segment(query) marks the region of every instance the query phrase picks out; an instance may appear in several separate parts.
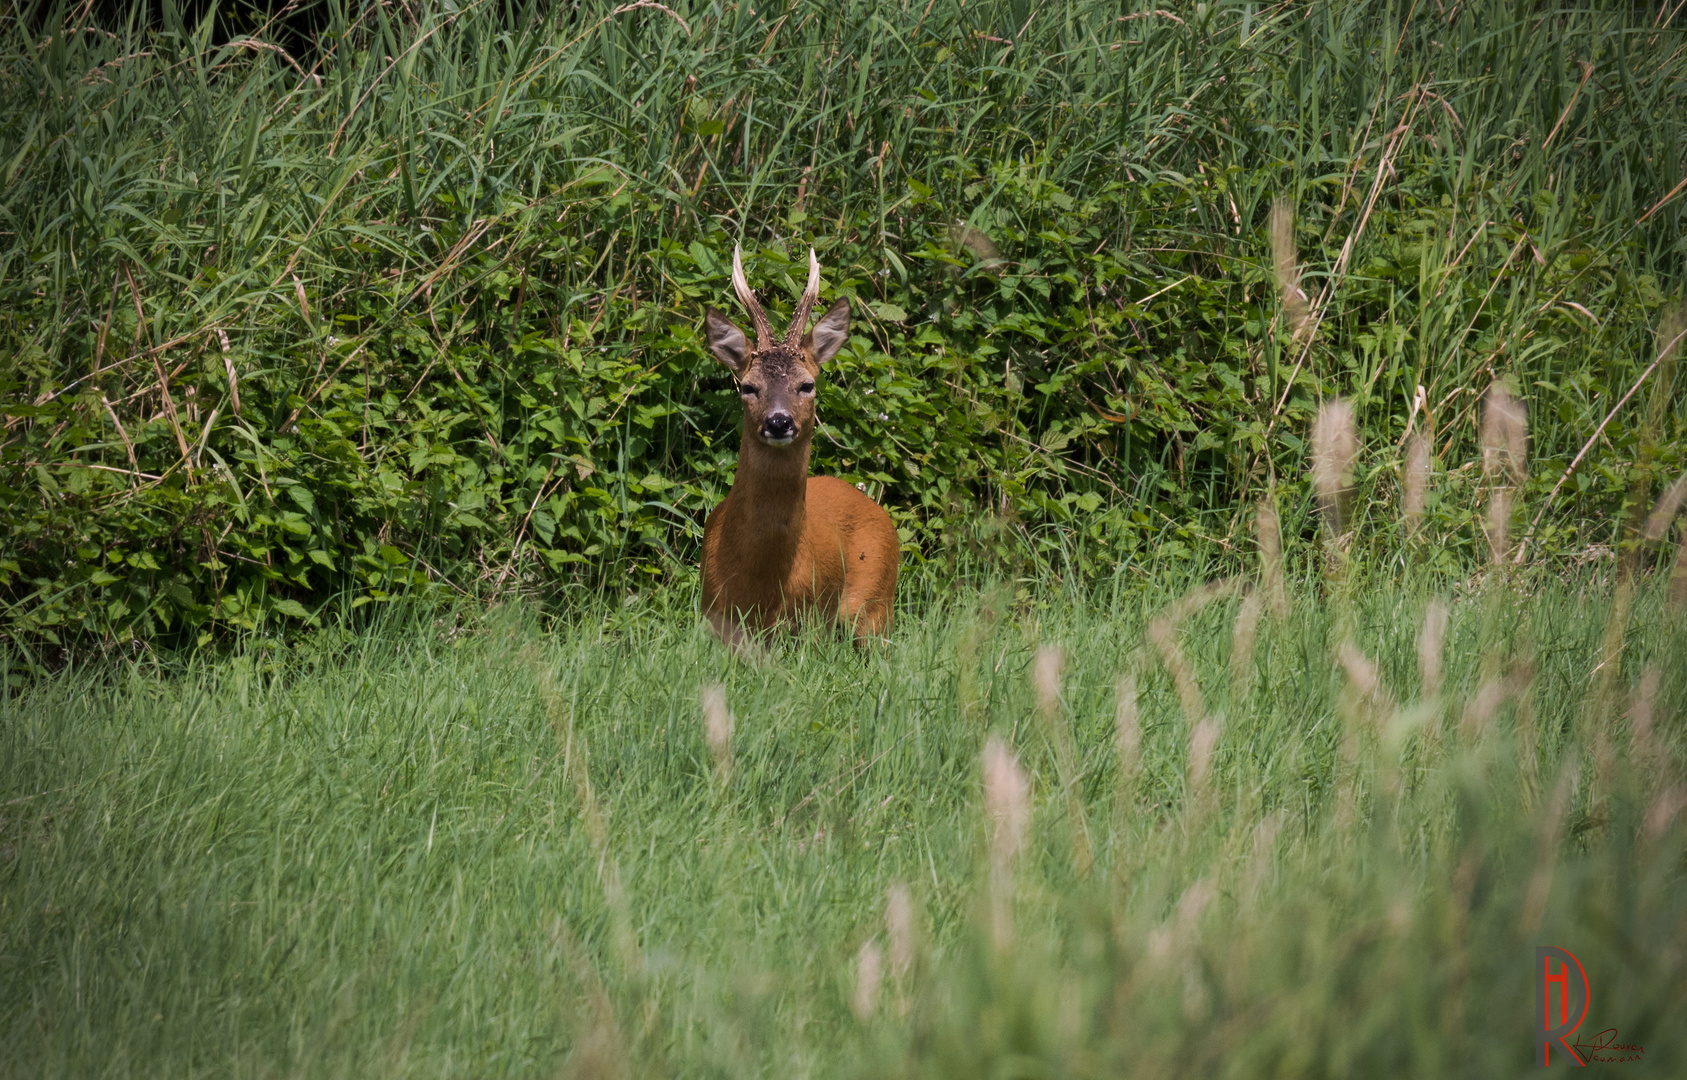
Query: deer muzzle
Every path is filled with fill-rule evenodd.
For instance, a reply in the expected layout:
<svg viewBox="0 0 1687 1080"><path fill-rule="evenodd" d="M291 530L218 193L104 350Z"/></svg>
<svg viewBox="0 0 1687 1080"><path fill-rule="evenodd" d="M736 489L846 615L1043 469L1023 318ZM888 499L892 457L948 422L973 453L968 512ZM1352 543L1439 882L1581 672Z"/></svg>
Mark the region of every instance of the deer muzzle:
<svg viewBox="0 0 1687 1080"><path fill-rule="evenodd" d="M797 431L797 425L790 413L781 410L771 412L765 417L758 432L764 442L772 446L785 446L794 441Z"/></svg>

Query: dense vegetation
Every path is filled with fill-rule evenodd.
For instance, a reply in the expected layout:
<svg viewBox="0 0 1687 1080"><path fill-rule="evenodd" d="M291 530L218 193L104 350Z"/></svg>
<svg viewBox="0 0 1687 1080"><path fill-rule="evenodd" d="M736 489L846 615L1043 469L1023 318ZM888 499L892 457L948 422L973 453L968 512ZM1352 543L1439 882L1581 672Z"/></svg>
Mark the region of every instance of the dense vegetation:
<svg viewBox="0 0 1687 1080"><path fill-rule="evenodd" d="M1528 403L1533 460L1516 512L1537 557L1615 548L1625 508L1646 505L1657 472L1685 466L1681 375L1657 359L1656 326L1683 286L1687 48L1680 26L1642 5L1382 2L1037 5L1021 0L582 5L562 11L480 3L371 3L325 9L309 48L163 16L104 24L66 9L8 9L0 33L0 624L11 668L56 667L82 643L209 640L220 628L266 633L403 593L573 595L564 585L628 594L689 576L703 515L731 480L737 400L697 339L702 305L726 303L730 249L742 240L751 278L777 310L795 299L794 267L812 243L826 267L824 294L854 299L855 336L824 382L816 466L868 485L895 513L911 565L989 564L1090 581L1142 556L1236 559L1254 498L1275 489L1292 533L1305 521L1302 461L1311 409L1332 393L1353 400L1365 449L1359 471L1366 520L1392 522L1407 433L1434 437L1422 557L1456 573L1484 556L1475 404L1497 378ZM1279 196L1294 208L1287 258L1273 266L1268 221ZM1576 452L1598 432L1575 475L1546 503Z"/></svg>
<svg viewBox="0 0 1687 1080"><path fill-rule="evenodd" d="M1040 618L1014 617L1005 592L964 601L914 596L891 646L862 656L840 641L797 640L766 666L732 663L689 609L612 609L553 633L521 609L435 625L389 609L374 630L156 670L146 663L58 673L4 699L0 741L0 1076L1122 1077L1472 1077L1537 1074L1529 1032L1536 944L1568 948L1588 971L1591 1006L1579 1036L1644 1047L1634 1077L1687 1072L1687 828L1682 709L1687 700L1687 598L1553 581L1521 594L1498 581L1448 609L1414 588L1390 586L1322 604L1295 587L1286 610L1228 589L1126 589L1111 603L1058 593Z"/></svg>

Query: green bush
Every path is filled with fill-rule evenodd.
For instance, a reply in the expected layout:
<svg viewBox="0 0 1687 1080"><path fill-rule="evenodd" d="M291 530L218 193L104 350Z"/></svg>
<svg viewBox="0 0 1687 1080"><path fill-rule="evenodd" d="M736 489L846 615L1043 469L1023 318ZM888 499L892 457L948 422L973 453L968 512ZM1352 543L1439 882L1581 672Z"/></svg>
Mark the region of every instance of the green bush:
<svg viewBox="0 0 1687 1080"><path fill-rule="evenodd" d="M1552 556L1619 542L1615 522L1683 459L1680 377L1660 364L1548 507L1543 498L1598 423L1656 357L1655 324L1683 276L1683 36L1644 13L1479 3L1429 12L1362 0L1287 9L1226 2L1124 13L1114 4L797 2L775 11L736 5L587 6L566 16L490 5L336 7L311 51L294 56L259 32L219 41L211 22L95 25L9 16L0 38L0 603L0 630L24 667L51 666L80 644L207 640L219 629L265 632L398 595L628 589L689 576L703 516L731 482L737 418L729 383L698 343L701 306L725 303L731 245L742 239L753 284L788 311L809 244L825 266L823 295L852 297L853 338L825 382L815 467L866 485L896 516L911 561L1036 561L1081 581L1146 552L1228 558L1245 534L1247 505L1275 486L1296 518L1308 418L1326 394L1353 399L1367 449L1360 475L1372 523L1391 521L1406 432L1433 430L1436 474L1424 557L1458 573L1484 546L1475 408L1490 381L1504 378L1529 403L1533 461L1520 515L1541 518L1532 550ZM1297 208L1294 243L1319 319L1300 337L1283 317L1267 232L1276 196Z"/></svg>

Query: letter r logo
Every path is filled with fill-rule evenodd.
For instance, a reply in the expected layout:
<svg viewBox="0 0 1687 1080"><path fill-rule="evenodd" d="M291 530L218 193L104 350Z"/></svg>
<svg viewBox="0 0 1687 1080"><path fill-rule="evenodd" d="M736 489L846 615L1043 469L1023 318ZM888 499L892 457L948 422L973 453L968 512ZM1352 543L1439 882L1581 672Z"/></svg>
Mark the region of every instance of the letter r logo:
<svg viewBox="0 0 1687 1080"><path fill-rule="evenodd" d="M1551 1045L1556 1040L1568 1056L1570 1065L1581 1067L1586 1064L1575 1052L1567 1040L1579 1027L1586 1015L1589 1001L1588 979L1578 960L1568 950L1550 946L1537 946L1535 950L1535 971L1537 992L1535 999L1535 1022L1539 1025L1535 1039L1537 1066L1549 1066Z"/></svg>

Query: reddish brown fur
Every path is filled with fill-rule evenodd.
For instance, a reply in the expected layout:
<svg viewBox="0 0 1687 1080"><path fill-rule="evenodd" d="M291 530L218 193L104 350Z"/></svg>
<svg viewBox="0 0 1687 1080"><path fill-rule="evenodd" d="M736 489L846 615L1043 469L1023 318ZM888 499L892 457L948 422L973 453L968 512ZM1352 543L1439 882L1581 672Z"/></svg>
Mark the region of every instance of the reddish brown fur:
<svg viewBox="0 0 1687 1080"><path fill-rule="evenodd" d="M799 342L796 324L783 342L760 341L753 352L740 330L711 308L706 325L712 351L737 375L745 405L737 473L729 496L710 514L705 527L703 558L703 609L714 631L728 644L742 646L747 636L809 618L849 627L857 642L889 633L899 561L899 539L889 515L866 495L837 477L808 476L810 449L815 423L814 383L822 364L838 350L847 335L848 304L840 299ZM811 295L797 314L805 323ZM811 279L811 293L818 283L817 267ZM766 328L757 308L758 332Z"/></svg>

